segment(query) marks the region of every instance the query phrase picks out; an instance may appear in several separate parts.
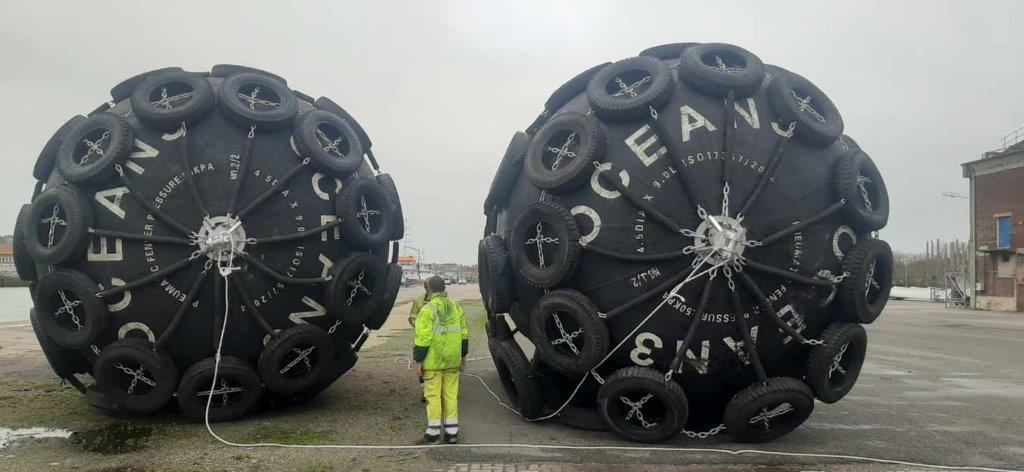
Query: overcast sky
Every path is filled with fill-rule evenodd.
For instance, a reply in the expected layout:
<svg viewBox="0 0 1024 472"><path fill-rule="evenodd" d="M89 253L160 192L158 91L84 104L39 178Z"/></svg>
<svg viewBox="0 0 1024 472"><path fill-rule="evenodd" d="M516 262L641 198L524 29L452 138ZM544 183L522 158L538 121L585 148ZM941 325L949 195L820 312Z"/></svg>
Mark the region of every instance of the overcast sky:
<svg viewBox="0 0 1024 472"><path fill-rule="evenodd" d="M550 3L554 2L373 2L372 6L271 1L227 2L19 2L0 0L0 90L4 99L0 109L0 198L0 233L10 234L19 205L32 195L31 167L41 147L56 127L73 114L88 112L107 98L111 85L138 72L169 66L203 71L218 63L247 64L286 76L290 86L314 96L329 96L349 110L371 135L379 162L397 181L410 228L408 242L426 250L426 259L474 262L484 220L481 207L493 172L512 132L525 128L539 112L546 97L565 80L593 64L633 56L646 47L669 42L730 42L747 48L764 60L800 73L821 87L841 109L847 132L874 158L886 179L892 202L890 222L882 235L898 250L923 250L925 238L968 238L967 201L942 198L941 191L968 192L959 164L1000 146L1000 137L1024 124L1024 48L1019 23L1024 7L1016 2L762 2L703 1Z"/></svg>

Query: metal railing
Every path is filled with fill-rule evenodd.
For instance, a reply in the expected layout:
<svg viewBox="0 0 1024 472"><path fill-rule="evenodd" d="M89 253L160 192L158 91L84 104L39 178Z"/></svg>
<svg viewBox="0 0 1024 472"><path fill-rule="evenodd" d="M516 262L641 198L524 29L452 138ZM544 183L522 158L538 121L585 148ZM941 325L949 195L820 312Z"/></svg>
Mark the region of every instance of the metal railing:
<svg viewBox="0 0 1024 472"><path fill-rule="evenodd" d="M1002 146L999 150L1000 152L1006 150L1010 147L1024 140L1024 126L1023 126L1009 133L1002 137Z"/></svg>

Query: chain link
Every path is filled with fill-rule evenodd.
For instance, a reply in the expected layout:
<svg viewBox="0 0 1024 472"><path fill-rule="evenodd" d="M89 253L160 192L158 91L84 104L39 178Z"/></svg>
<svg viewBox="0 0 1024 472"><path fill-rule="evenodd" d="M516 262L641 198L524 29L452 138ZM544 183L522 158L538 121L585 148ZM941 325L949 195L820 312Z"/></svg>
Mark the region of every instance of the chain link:
<svg viewBox="0 0 1024 472"><path fill-rule="evenodd" d="M696 432L683 429L682 433L692 439L706 439L712 436L714 436L722 432L726 428L724 424L721 424L709 430L701 432Z"/></svg>

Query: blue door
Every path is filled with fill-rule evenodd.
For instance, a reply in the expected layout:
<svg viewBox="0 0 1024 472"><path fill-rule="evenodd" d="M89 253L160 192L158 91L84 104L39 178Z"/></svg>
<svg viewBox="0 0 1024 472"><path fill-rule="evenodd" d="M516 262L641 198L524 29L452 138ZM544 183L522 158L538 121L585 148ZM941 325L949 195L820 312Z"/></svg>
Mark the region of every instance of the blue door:
<svg viewBox="0 0 1024 472"><path fill-rule="evenodd" d="M996 218L997 228L997 248L1011 248L1011 217L1006 216Z"/></svg>

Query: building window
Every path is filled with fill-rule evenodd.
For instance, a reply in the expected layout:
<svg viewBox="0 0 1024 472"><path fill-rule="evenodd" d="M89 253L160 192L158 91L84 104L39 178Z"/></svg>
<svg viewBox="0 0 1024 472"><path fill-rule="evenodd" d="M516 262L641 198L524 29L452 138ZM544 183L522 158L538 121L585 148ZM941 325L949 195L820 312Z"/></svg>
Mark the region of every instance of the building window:
<svg viewBox="0 0 1024 472"><path fill-rule="evenodd" d="M1011 216L1001 216L996 218L997 238L997 248L1003 249L1007 249L1011 248Z"/></svg>

